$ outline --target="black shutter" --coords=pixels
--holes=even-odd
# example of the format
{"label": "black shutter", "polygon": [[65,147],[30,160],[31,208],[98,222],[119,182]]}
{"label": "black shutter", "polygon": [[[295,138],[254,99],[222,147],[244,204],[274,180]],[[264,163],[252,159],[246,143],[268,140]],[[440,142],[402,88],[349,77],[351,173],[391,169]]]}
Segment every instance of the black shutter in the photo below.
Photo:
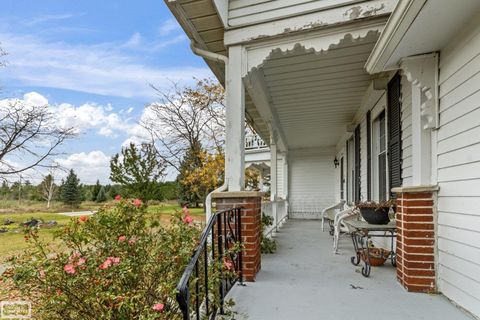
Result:
{"label": "black shutter", "polygon": [[397,73],[390,81],[388,84],[387,98],[388,116],[388,154],[389,176],[389,187],[390,197],[394,198],[395,194],[391,193],[391,189],[395,187],[400,187],[402,184],[402,156],[401,133],[401,99],[400,101],[401,90],[400,77]]}
{"label": "black shutter", "polygon": [[367,200],[369,201],[373,198],[371,197],[372,191],[372,176],[371,172],[372,158],[371,160],[372,153],[371,138],[372,140],[371,133],[371,113],[370,109],[367,113],[366,117],[367,125]]}
{"label": "black shutter", "polygon": [[354,198],[355,202],[359,202],[361,197],[361,167],[360,134],[360,125],[358,125],[355,129],[354,135],[355,161],[355,188],[354,192],[355,192]]}

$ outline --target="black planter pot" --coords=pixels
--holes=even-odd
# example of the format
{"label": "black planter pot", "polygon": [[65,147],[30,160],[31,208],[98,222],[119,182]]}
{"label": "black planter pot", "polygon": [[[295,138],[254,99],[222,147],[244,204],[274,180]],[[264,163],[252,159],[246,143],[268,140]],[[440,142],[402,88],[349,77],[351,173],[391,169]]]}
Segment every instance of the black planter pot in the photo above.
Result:
{"label": "black planter pot", "polygon": [[379,208],[360,208],[360,212],[363,218],[370,224],[384,225],[389,223],[390,219],[389,218],[389,207],[383,207]]}

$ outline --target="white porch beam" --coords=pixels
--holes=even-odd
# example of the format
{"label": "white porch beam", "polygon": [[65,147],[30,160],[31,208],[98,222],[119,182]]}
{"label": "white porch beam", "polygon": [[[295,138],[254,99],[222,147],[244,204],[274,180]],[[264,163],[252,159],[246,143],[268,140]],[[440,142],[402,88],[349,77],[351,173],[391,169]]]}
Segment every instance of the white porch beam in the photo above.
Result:
{"label": "white porch beam", "polygon": [[249,73],[244,79],[245,86],[260,115],[264,121],[268,123],[273,131],[276,132],[277,138],[276,144],[281,152],[286,152],[288,148],[284,132],[280,125],[278,117],[271,103],[271,99],[269,95],[267,87],[260,71],[257,71]]}
{"label": "white porch beam", "polygon": [[372,0],[363,2],[354,1],[355,3],[335,8],[328,8],[328,10],[322,10],[310,13],[303,13],[297,16],[286,18],[272,22],[271,21],[229,30],[225,31],[224,40],[226,46],[242,43],[246,43],[273,37],[282,37],[304,31],[311,31],[315,29],[324,29],[329,26],[343,24],[354,21],[358,23],[358,21],[365,18],[383,17],[386,22],[387,15],[392,12],[397,2],[396,0]]}
{"label": "white porch beam", "polygon": [[241,78],[245,64],[245,49],[241,46],[234,46],[229,48],[229,60],[227,69],[226,82],[226,143],[225,174],[228,184],[228,191],[240,191],[244,190],[245,184],[245,152],[244,148],[245,134],[245,90],[243,82]]}

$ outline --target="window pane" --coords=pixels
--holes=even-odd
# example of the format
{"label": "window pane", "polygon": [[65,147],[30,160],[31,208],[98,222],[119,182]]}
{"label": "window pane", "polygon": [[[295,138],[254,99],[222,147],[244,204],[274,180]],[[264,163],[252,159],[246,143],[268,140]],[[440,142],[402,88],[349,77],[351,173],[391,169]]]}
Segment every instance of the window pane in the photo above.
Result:
{"label": "window pane", "polygon": [[383,112],[379,119],[379,149],[380,153],[386,150],[386,137],[385,118],[384,114]]}

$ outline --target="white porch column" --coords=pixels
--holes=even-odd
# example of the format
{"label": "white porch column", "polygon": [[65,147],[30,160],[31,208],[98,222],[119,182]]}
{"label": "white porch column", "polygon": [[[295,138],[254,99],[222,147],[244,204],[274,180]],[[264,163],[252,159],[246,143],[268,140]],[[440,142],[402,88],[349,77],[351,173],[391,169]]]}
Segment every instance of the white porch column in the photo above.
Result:
{"label": "white porch column", "polygon": [[239,191],[244,190],[245,184],[245,157],[244,153],[245,127],[245,89],[242,79],[242,75],[245,68],[245,49],[241,46],[233,46],[229,48],[229,61],[227,69],[226,82],[226,142],[225,175],[228,180],[228,191]]}
{"label": "white porch column", "polygon": [[431,143],[435,136],[434,130],[438,128],[439,122],[438,87],[438,53],[434,53],[423,55],[403,58],[400,66],[403,74],[411,84],[412,90],[412,182],[413,186],[425,186],[436,182],[436,157],[432,157],[432,150],[435,146],[435,141]]}
{"label": "white porch column", "polygon": [[289,189],[288,178],[289,173],[288,168],[288,157],[286,152],[284,155],[283,175],[283,191],[284,199],[288,200],[288,194],[289,192],[288,187]]}
{"label": "white porch column", "polygon": [[271,196],[270,194],[271,201],[272,201],[276,200],[277,196],[277,147],[276,143],[272,140],[271,141],[270,148],[271,162],[270,160],[271,165],[270,190]]}
{"label": "white porch column", "polygon": [[417,86],[412,86],[412,182],[414,186],[427,185],[431,184],[431,130],[424,130],[424,125],[421,114],[421,108],[422,102],[421,91]]}

